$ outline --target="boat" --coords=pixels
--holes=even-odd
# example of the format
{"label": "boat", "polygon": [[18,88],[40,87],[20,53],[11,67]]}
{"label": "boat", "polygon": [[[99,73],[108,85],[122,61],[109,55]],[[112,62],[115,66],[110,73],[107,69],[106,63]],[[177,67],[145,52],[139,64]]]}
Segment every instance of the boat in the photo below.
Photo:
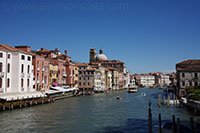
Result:
{"label": "boat", "polygon": [[135,88],[129,88],[128,93],[136,93],[138,90]]}
{"label": "boat", "polygon": [[119,96],[117,96],[116,99],[119,100],[122,98]]}
{"label": "boat", "polygon": [[146,93],[142,92],[141,95],[142,96],[146,96]]}

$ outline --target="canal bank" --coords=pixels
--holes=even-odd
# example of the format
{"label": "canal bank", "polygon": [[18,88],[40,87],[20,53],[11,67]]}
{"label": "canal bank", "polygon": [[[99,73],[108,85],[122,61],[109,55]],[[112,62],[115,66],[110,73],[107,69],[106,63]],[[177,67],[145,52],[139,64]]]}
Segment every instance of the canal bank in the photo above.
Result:
{"label": "canal bank", "polygon": [[[154,133],[157,130],[153,127],[156,127],[158,123],[158,113],[162,113],[162,121],[170,121],[173,114],[182,121],[188,121],[193,113],[185,108],[180,108],[173,106],[168,107],[164,106],[158,107],[157,102],[157,97],[159,93],[162,93],[162,90],[154,89],[141,89],[139,88],[137,93],[132,93],[130,94],[126,91],[122,91],[112,92],[104,94],[98,94],[90,96],[76,97],[65,99],[59,100],[52,104],[45,104],[41,106],[34,106],[27,108],[21,109],[11,110],[4,112],[0,112],[0,127],[2,132],[7,132],[12,130],[14,132],[78,132],[82,133],[87,132],[126,132],[130,131],[137,132],[148,132],[148,105],[150,100],[152,104],[151,106],[152,110],[153,129]],[[116,100],[117,95],[121,97],[121,100]],[[143,91],[147,96],[140,96]],[[193,120],[195,120],[199,117],[195,116]]]}

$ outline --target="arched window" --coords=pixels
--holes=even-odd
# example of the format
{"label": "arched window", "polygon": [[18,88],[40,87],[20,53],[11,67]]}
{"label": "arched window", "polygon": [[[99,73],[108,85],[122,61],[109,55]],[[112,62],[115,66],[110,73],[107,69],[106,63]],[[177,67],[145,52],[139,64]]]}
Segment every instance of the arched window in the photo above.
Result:
{"label": "arched window", "polygon": [[7,88],[11,87],[10,86],[10,79],[8,77],[7,82]]}
{"label": "arched window", "polygon": [[2,66],[3,66],[2,62],[0,62],[0,72],[2,72]]}
{"label": "arched window", "polygon": [[23,88],[23,79],[21,79],[21,88]]}
{"label": "arched window", "polygon": [[31,72],[30,71],[30,66],[28,65],[27,73]]}
{"label": "arched window", "polygon": [[2,78],[0,78],[0,88],[2,88]]}
{"label": "arched window", "polygon": [[29,79],[27,79],[27,87],[29,87],[30,83],[29,84]]}
{"label": "arched window", "polygon": [[21,73],[25,72],[24,71],[24,65],[22,63],[21,68]]}
{"label": "arched window", "polygon": [[10,63],[8,63],[8,69],[7,67],[8,71],[7,69],[8,73],[10,73]]}

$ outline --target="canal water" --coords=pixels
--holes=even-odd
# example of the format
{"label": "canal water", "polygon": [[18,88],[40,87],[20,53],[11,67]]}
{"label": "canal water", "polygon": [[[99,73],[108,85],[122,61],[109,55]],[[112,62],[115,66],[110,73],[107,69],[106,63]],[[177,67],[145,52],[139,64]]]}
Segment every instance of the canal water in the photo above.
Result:
{"label": "canal water", "polygon": [[[150,99],[151,103],[153,122],[153,131],[157,132],[156,126],[158,125],[158,115],[160,112],[162,116],[162,120],[171,120],[173,113],[176,117],[179,117],[181,121],[188,121],[193,113],[186,109],[174,106],[169,107],[165,106],[157,107],[157,97],[159,93],[162,93],[162,90],[156,89],[148,89],[142,88],[136,93],[129,94],[127,91],[123,91],[113,92],[105,94],[98,94],[91,96],[86,96],[76,97],[59,100],[54,103],[40,105],[24,108],[0,112],[0,133],[11,132],[20,132],[25,133],[29,132],[56,133],[60,132],[77,133],[107,133],[114,132],[119,133],[142,132],[140,133],[148,132],[148,105]],[[116,99],[117,95],[121,97],[121,101]],[[141,96],[142,92],[146,93],[146,96]]]}

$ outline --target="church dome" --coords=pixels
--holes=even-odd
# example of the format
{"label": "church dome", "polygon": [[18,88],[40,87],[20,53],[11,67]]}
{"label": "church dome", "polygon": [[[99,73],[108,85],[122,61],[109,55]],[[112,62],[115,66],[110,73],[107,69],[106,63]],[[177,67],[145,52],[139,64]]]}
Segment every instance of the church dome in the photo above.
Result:
{"label": "church dome", "polygon": [[96,61],[106,61],[107,59],[106,55],[102,54],[100,54],[96,56]]}

